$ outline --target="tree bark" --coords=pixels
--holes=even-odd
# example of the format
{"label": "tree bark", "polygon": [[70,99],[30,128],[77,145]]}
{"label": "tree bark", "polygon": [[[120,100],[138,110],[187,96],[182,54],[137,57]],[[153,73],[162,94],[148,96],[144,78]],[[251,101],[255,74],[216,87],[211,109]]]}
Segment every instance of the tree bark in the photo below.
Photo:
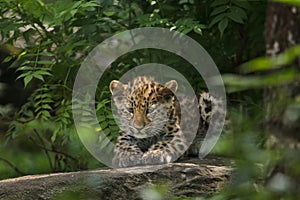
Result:
{"label": "tree bark", "polygon": [[201,160],[197,159],[186,162],[151,166],[134,167],[122,169],[103,169],[92,171],[78,172],[28,176],[0,181],[0,199],[7,200],[39,199],[43,200],[50,199],[99,199],[103,200],[120,199],[141,199],[153,185],[160,185],[167,190],[164,198],[179,197],[208,197],[220,191],[229,180],[232,169],[229,165],[229,161],[218,158],[209,158],[211,159]]}
{"label": "tree bark", "polygon": [[[292,168],[299,167],[295,163],[299,161],[300,139],[299,133],[300,129],[300,104],[296,102],[300,95],[300,83],[296,81],[292,83],[279,85],[275,87],[269,87],[264,89],[264,102],[266,110],[265,125],[266,133],[270,134],[265,146],[273,151],[280,158],[277,158],[276,164],[273,164],[268,176],[265,181],[270,187],[281,193],[284,192],[291,194],[296,194],[300,184],[299,172],[295,172]],[[300,9],[295,6],[272,2],[268,3],[265,34],[266,50],[266,55],[272,57],[273,57],[283,52],[291,47],[300,43]],[[295,68],[300,71],[300,61],[298,57],[291,66],[285,66],[285,68]],[[278,186],[281,180],[286,186]]]}
{"label": "tree bark", "polygon": [[[273,57],[295,45],[300,43],[300,9],[295,6],[287,5],[269,1],[267,9],[267,15],[265,31],[266,55],[270,57]],[[296,122],[289,122],[285,120],[287,110],[292,103],[294,102],[296,97],[300,95],[300,82],[295,82],[287,85],[280,85],[276,87],[269,87],[264,90],[264,99],[266,111],[266,121],[265,126],[267,131],[273,132],[286,138],[287,137],[298,138],[300,127]],[[292,66],[296,66],[300,71],[300,59],[296,59]]]}

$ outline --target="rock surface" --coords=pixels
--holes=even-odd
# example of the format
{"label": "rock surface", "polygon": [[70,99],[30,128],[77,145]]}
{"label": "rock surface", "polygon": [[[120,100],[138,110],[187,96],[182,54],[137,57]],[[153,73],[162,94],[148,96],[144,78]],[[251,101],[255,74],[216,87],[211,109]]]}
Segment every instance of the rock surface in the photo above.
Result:
{"label": "rock surface", "polygon": [[39,175],[27,176],[11,179],[4,180],[0,181],[0,200],[18,200],[39,199],[43,200],[50,199],[99,199],[103,200],[108,199],[143,199],[143,195],[147,194],[147,189],[154,185],[158,184],[167,190],[165,194],[168,197],[208,197],[220,191],[229,181],[232,170],[229,162],[220,158],[211,158],[203,160],[193,159],[175,163],[151,166],[144,166],[119,169],[99,169],[99,170],[52,174],[46,175]]}

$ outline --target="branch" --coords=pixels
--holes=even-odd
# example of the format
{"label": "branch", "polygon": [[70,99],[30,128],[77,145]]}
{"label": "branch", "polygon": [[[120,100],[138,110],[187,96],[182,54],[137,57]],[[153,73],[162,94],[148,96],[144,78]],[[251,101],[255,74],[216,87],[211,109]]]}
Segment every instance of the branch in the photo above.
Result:
{"label": "branch", "polygon": [[34,130],[35,133],[39,138],[43,144],[44,145],[36,144],[39,148],[40,148],[46,151],[54,153],[59,154],[72,159],[73,160],[77,160],[76,158],[68,154],[57,150],[52,147],[52,149],[49,149],[47,148],[42,140],[43,140],[41,136],[38,134],[36,130]]}
{"label": "branch", "polygon": [[31,136],[30,138],[35,145],[36,143],[36,145],[44,150],[50,165],[51,170],[54,171],[54,168],[52,163],[51,158],[47,149],[46,150],[46,146],[42,138],[36,130],[34,129],[33,131],[37,136],[42,144],[43,145],[39,145],[39,144],[35,142],[35,141]]}
{"label": "branch", "polygon": [[21,175],[25,175],[25,173],[24,173],[17,168],[17,167],[7,160],[3,158],[0,157],[0,160],[7,164],[8,165],[16,172]]}
{"label": "branch", "polygon": [[[227,161],[223,159],[214,158],[201,160],[200,159],[188,160],[184,163],[173,163],[161,165],[145,166],[139,166],[130,168],[118,169],[103,169],[90,171],[86,171],[40,175],[28,176],[0,181],[0,199],[40,199],[44,200],[51,199],[61,199],[66,194],[74,194],[78,195],[83,199],[98,199],[107,200],[114,199],[137,200],[143,198],[140,196],[151,198],[149,192],[154,190],[153,186],[157,186],[166,188],[165,199],[192,199],[192,197],[203,197],[200,199],[205,199],[217,193],[229,183],[231,178],[232,168],[227,165],[220,165],[220,163]],[[203,161],[210,164],[202,164]]]}

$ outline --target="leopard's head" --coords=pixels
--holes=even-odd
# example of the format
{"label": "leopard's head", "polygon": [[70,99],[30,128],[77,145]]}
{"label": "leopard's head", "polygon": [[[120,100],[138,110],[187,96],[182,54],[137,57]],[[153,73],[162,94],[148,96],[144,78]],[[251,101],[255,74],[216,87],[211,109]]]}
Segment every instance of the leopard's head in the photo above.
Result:
{"label": "leopard's head", "polygon": [[118,115],[119,128],[134,137],[139,138],[147,138],[162,133],[166,127],[166,125],[171,126],[179,122],[179,104],[174,93],[177,89],[177,81],[172,80],[162,85],[150,78],[146,77],[138,77],[127,84],[124,84],[119,81],[115,80],[110,83],[110,90],[113,96]]}

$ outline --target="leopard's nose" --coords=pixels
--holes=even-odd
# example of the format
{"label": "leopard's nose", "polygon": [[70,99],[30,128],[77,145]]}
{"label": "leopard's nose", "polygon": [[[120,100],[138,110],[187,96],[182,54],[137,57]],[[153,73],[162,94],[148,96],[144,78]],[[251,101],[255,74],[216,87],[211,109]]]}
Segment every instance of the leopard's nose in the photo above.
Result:
{"label": "leopard's nose", "polygon": [[144,127],[144,123],[142,122],[138,122],[134,120],[133,119],[130,123],[130,125],[139,131],[140,130]]}
{"label": "leopard's nose", "polygon": [[136,130],[141,130],[144,126],[144,124],[142,123],[139,124],[135,123],[133,124],[134,128],[138,129]]}
{"label": "leopard's nose", "polygon": [[137,113],[136,116],[135,114],[132,120],[132,126],[138,130],[140,130],[145,126],[145,122],[143,116],[141,114]]}

